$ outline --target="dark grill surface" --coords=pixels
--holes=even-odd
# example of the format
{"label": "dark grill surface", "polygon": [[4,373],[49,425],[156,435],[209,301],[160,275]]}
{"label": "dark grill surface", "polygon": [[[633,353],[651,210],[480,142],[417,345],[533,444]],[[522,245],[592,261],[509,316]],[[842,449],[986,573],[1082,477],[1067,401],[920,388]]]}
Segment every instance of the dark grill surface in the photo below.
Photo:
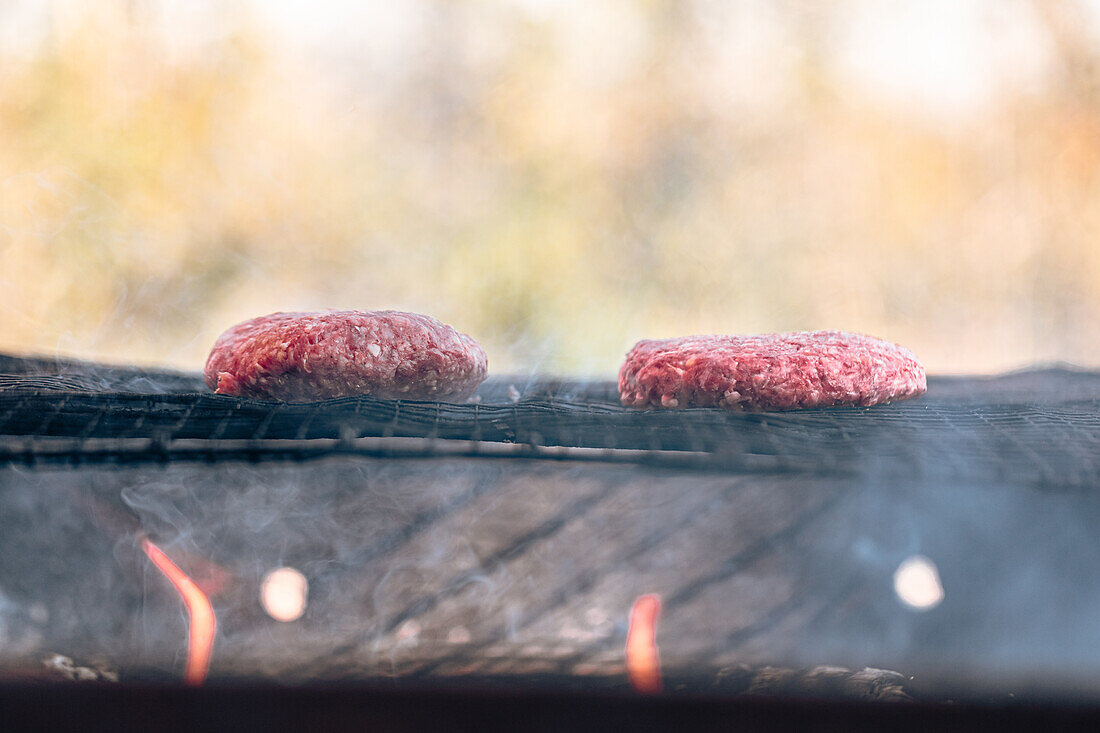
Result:
{"label": "dark grill surface", "polygon": [[[1095,573],[1100,515],[1100,374],[1056,367],[989,378],[940,377],[921,400],[867,408],[742,414],[713,409],[637,411],[618,406],[613,383],[494,378],[466,405],[348,399],[306,405],[210,395],[196,375],[0,356],[0,640],[0,678],[113,670],[122,681],[177,680],[187,624],[177,595],[140,552],[138,537],[150,537],[188,573],[221,580],[210,591],[219,620],[211,680],[273,679],[283,683],[392,679],[408,684],[492,684],[520,677],[545,686],[622,691],[626,612],[638,594],[659,593],[665,604],[658,635],[669,693],[944,700],[972,690],[972,699],[1100,698],[1095,682],[1100,650],[1100,578]],[[287,564],[310,579],[309,608],[295,624],[280,624],[265,616],[256,599],[265,573]],[[943,579],[944,603],[926,614],[903,607],[894,593],[893,572],[914,554],[932,557]]]}
{"label": "dark grill surface", "polygon": [[[409,442],[355,441],[362,438],[414,438],[440,442],[418,446],[419,454],[467,452],[501,455],[499,444],[596,449],[587,451],[504,451],[508,456],[580,457],[752,471],[809,471],[820,474],[952,477],[1053,487],[1089,487],[1100,469],[1100,373],[1051,368],[991,377],[932,377],[928,394],[921,399],[873,408],[833,408],[786,412],[746,413],[704,408],[674,411],[626,409],[618,404],[614,383],[492,378],[482,387],[477,404],[388,401],[364,397],[295,404],[236,398],[209,393],[198,375],[0,356],[0,436],[55,436],[78,440],[48,450],[8,438],[0,446],[6,459],[25,459],[57,452],[93,455],[105,447],[94,439],[144,438],[153,442],[129,447],[129,454],[162,451],[181,455],[206,451],[294,451],[294,447],[269,441],[338,440],[329,447],[316,443],[296,448],[304,454],[320,450],[407,451]],[[180,441],[207,440],[201,449]]]}

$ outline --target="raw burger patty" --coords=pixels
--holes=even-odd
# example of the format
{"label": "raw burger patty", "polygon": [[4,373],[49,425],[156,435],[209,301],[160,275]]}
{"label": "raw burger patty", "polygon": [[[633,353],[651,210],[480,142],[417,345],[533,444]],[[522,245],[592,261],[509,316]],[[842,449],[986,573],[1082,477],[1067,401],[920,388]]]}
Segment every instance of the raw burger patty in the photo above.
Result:
{"label": "raw burger patty", "polygon": [[668,407],[715,406],[738,409],[782,409],[839,405],[871,405],[919,396],[927,390],[924,367],[907,348],[861,334],[827,331],[744,336],[699,336],[638,342],[628,354],[619,374],[619,392],[623,405]]}
{"label": "raw burger patty", "polygon": [[221,394],[301,401],[367,394],[383,399],[463,400],[471,396],[487,375],[487,357],[477,341],[428,316],[392,311],[328,311],[308,313],[277,313],[246,321],[230,328],[218,338],[207,361],[204,374],[207,385]]}

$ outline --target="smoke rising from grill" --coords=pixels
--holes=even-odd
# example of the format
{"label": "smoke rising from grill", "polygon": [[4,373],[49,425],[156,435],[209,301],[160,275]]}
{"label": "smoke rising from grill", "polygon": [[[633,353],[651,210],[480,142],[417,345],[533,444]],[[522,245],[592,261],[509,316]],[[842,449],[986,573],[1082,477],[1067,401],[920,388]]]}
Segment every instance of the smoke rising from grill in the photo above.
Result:
{"label": "smoke rising from grill", "polygon": [[[178,599],[136,561],[135,529],[148,533],[190,573],[207,561],[227,569],[231,579],[212,599],[220,622],[211,676],[304,679],[385,675],[411,676],[509,672],[570,673],[572,669],[621,671],[626,614],[640,590],[660,592],[666,603],[661,630],[662,661],[673,673],[739,664],[886,666],[929,675],[956,664],[987,674],[1004,666],[1047,675],[1094,670],[1100,587],[1089,579],[1092,554],[1087,540],[1100,506],[1092,497],[976,485],[873,484],[779,476],[764,482],[625,467],[587,468],[531,462],[503,471],[492,460],[382,461],[333,458],[311,463],[236,463],[88,468],[80,473],[3,469],[5,522],[34,526],[34,533],[3,533],[5,610],[45,603],[51,621],[36,625],[23,610],[20,622],[49,646],[74,654],[115,654],[125,673],[176,670],[187,630]],[[902,559],[919,550],[936,559],[948,594],[940,607],[919,616],[903,609],[893,595],[892,573]],[[298,567],[311,581],[306,614],[292,624],[274,622],[261,608],[258,594],[271,567]],[[20,557],[65,555],[45,594]],[[135,526],[103,520],[120,499],[137,518]],[[129,634],[117,635],[131,621],[139,621]],[[593,609],[615,621],[603,626]]]}
{"label": "smoke rising from grill", "polygon": [[[708,674],[727,681],[736,665],[890,667],[927,680],[961,672],[1009,685],[1005,672],[1090,679],[1100,645],[1100,587],[1090,579],[1098,505],[1086,477],[1097,459],[1089,438],[1099,387],[1093,374],[1047,370],[983,380],[933,378],[926,399],[872,409],[771,413],[688,410],[673,415],[624,409],[609,383],[523,381],[487,381],[478,405],[397,404],[361,399],[298,406],[195,394],[90,393],[77,364],[62,376],[14,359],[6,390],[0,390],[0,416],[10,437],[0,479],[0,587],[7,654],[33,665],[36,652],[60,653],[82,664],[118,669],[123,679],[178,678],[186,649],[187,619],[178,596],[141,554],[140,537],[149,536],[211,598],[219,623],[210,679],[469,679],[478,675],[556,675],[626,681],[623,655],[629,608],[641,594],[662,596],[661,657],[671,691],[678,676]],[[895,592],[894,572],[915,554],[934,560],[946,594],[941,604],[920,615],[902,606]],[[295,568],[309,581],[303,615],[290,623],[274,620],[262,603],[265,578],[276,568]],[[125,385],[137,372],[103,367],[94,378]],[[190,376],[145,373],[176,389]],[[58,558],[43,585],[38,558]],[[560,454],[538,444],[583,446]],[[53,467],[60,460],[82,461],[74,470]]]}

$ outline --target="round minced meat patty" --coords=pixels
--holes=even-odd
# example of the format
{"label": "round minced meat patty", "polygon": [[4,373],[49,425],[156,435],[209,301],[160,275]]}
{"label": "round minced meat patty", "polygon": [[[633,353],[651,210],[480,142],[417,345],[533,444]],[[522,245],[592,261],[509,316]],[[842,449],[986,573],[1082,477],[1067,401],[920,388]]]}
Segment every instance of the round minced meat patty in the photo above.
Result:
{"label": "round minced meat patty", "polygon": [[664,407],[715,406],[736,409],[786,409],[841,405],[867,406],[919,396],[926,391],[926,375],[922,365],[908,348],[861,334],[829,331],[742,336],[720,335],[639,341],[628,354],[619,374],[619,391],[623,405]]}
{"label": "round minced meat patty", "polygon": [[205,381],[216,393],[293,401],[309,401],[355,395],[370,395],[381,398],[444,401],[461,401],[471,396],[487,375],[487,356],[479,344],[472,338],[429,316],[395,311],[330,311],[298,313],[277,313],[256,318],[233,326],[218,338],[205,366]]}

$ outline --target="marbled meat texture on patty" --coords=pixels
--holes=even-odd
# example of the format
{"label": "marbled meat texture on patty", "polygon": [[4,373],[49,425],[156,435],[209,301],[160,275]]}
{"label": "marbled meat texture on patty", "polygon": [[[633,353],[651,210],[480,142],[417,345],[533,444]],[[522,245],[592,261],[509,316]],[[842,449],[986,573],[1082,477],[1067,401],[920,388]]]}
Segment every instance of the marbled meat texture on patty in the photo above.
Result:
{"label": "marbled meat texture on patty", "polygon": [[829,331],[742,336],[718,335],[639,341],[629,353],[619,373],[619,391],[623,405],[664,407],[715,406],[736,409],[785,409],[843,405],[867,406],[919,396],[926,391],[925,369],[910,350],[895,344],[861,334]]}
{"label": "marbled meat texture on patty", "polygon": [[302,313],[277,313],[242,322],[223,333],[214,345],[204,370],[207,385],[221,394],[295,401],[309,401],[356,395],[369,395],[380,398],[443,401],[463,401],[472,395],[487,375],[487,356],[476,340],[433,318],[419,314],[390,311],[331,311]]}

